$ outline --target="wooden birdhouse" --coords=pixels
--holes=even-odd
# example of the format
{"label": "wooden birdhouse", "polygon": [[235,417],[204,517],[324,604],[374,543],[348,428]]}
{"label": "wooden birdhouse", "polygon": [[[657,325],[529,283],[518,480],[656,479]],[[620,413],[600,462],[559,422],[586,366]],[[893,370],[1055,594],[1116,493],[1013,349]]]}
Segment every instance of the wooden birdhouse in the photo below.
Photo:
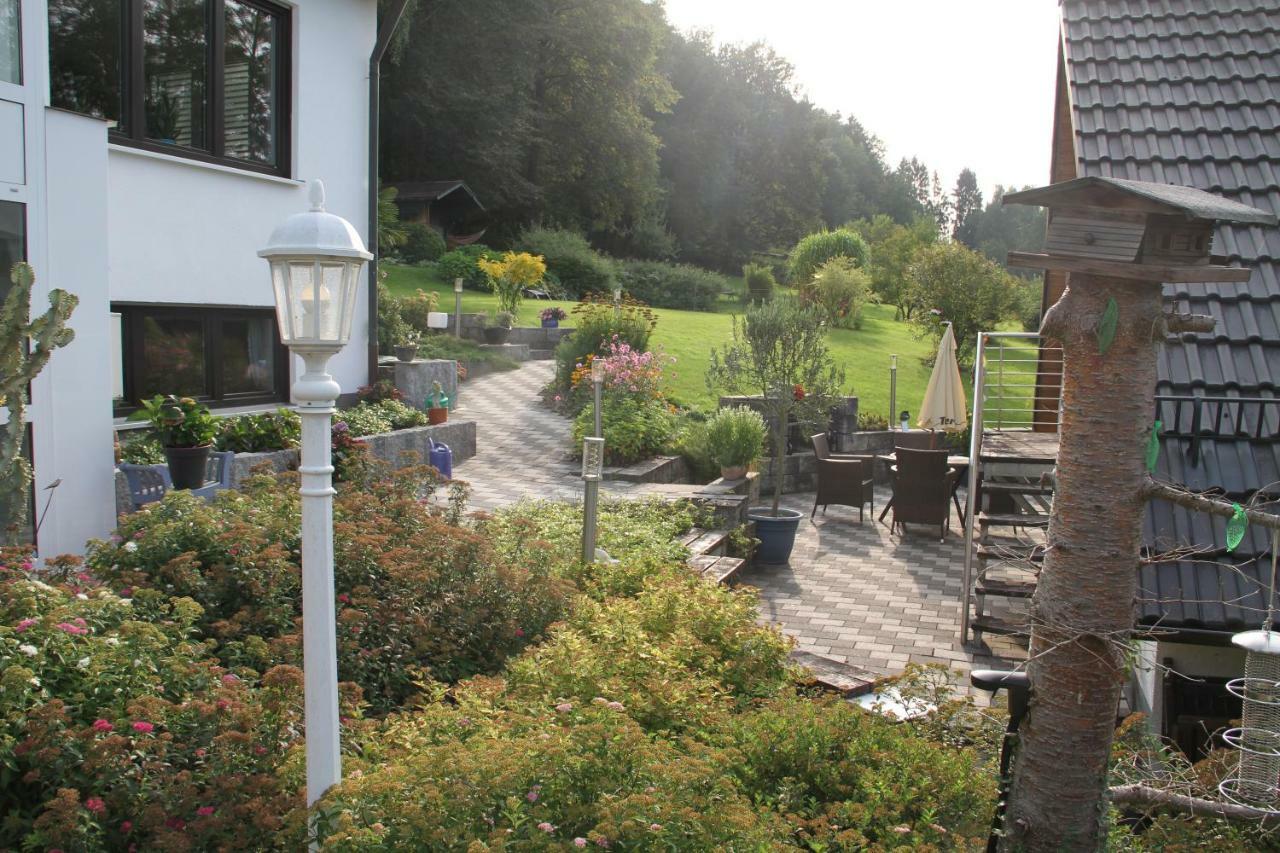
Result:
{"label": "wooden birdhouse", "polygon": [[1009,265],[1156,281],[1248,281],[1249,270],[1212,265],[1211,256],[1214,223],[1218,221],[1276,225],[1275,215],[1199,190],[1180,186],[1098,177],[1088,177],[1006,195],[1003,203],[1046,206],[1050,212],[1044,253],[1010,252]]}

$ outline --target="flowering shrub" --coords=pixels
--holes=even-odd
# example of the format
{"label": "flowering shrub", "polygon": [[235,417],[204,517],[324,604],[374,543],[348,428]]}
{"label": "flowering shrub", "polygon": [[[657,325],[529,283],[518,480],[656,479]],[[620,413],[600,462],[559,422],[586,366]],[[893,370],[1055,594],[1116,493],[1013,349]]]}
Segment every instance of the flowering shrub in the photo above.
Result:
{"label": "flowering shrub", "polygon": [[637,351],[615,334],[599,355],[588,355],[583,362],[577,364],[571,378],[574,391],[585,390],[589,400],[593,363],[603,364],[604,374],[603,390],[608,392],[654,399],[662,397],[665,370],[675,362],[675,358],[658,352]]}
{"label": "flowering shrub", "polygon": [[[545,567],[531,561],[498,562],[482,538],[450,523],[430,501],[434,480],[429,468],[412,468],[393,473],[372,467],[341,488],[335,502],[335,581],[337,598],[340,677],[360,684],[374,710],[391,710],[416,691],[416,682],[428,677],[447,681],[499,668],[505,658],[539,636],[563,610],[568,584],[548,576]],[[178,492],[123,520],[114,541],[95,543],[88,558],[93,572],[117,590],[128,590],[138,600],[145,589],[164,596],[189,596],[204,609],[194,624],[225,664],[263,670],[279,663],[301,664],[298,619],[300,602],[299,511],[296,474],[257,479],[243,492],[224,492],[212,505]]]}
{"label": "flowering shrub", "polygon": [[475,678],[409,715],[394,717],[361,745],[362,772],[329,794],[321,807],[329,827],[325,848],[344,851],[421,847],[463,849],[474,841],[492,848],[532,850],[609,849],[957,849],[985,840],[994,784],[974,784],[974,778],[991,779],[969,751],[938,748],[901,727],[838,701],[814,703],[790,687],[784,639],[757,624],[754,595],[708,585],[669,564],[633,597],[586,601],[546,642],[511,662],[503,679]]}
{"label": "flowering shrub", "polygon": [[556,375],[554,386],[557,392],[563,394],[571,390],[571,376],[578,366],[585,363],[587,355],[604,354],[613,341],[625,342],[636,352],[647,352],[650,335],[656,325],[656,316],[647,307],[626,297],[616,311],[612,301],[593,296],[586,297],[571,310],[574,316],[574,332],[561,340],[555,351]]}
{"label": "flowering shrub", "polygon": [[[654,456],[664,449],[674,434],[676,423],[674,408],[661,399],[648,399],[610,394],[604,398],[602,406],[602,428],[605,441],[606,460],[612,464],[625,465]],[[594,414],[592,408],[586,407],[575,417],[573,434],[574,448],[580,452],[583,437],[594,433]]]}
{"label": "flowering shrub", "polygon": [[88,575],[69,568],[68,582],[53,586],[32,577],[22,568],[0,568],[0,800],[5,806],[0,828],[0,848],[72,851],[144,849],[297,849],[302,839],[283,833],[286,815],[303,805],[297,780],[279,773],[280,762],[300,735],[302,719],[301,672],[288,666],[272,669],[259,684],[251,672],[230,673],[209,657],[204,644],[188,637],[203,616],[200,606],[188,598],[166,598],[156,591],[140,591],[132,601],[94,586]]}
{"label": "flowering shrub", "polygon": [[523,290],[540,284],[546,272],[546,265],[542,257],[525,252],[513,252],[507,251],[500,260],[478,259],[477,266],[490,278],[490,286],[498,298],[499,310],[516,315],[523,297]]}

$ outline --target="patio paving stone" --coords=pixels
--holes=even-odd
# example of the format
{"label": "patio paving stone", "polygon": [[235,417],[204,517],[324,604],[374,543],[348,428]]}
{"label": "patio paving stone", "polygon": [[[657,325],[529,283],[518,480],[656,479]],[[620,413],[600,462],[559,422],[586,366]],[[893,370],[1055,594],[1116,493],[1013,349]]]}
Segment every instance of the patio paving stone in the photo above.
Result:
{"label": "patio paving stone", "polygon": [[[761,618],[796,639],[798,648],[885,675],[897,674],[910,662],[941,664],[951,669],[958,691],[968,693],[967,672],[972,668],[1008,668],[1026,655],[1022,648],[1008,639],[988,635],[989,649],[978,651],[962,646],[959,639],[960,598],[963,557],[963,531],[956,517],[944,542],[940,542],[926,529],[909,529],[905,537],[870,517],[859,523],[857,510],[837,506],[809,521],[813,494],[784,495],[783,505],[804,513],[789,566],[751,567],[740,574],[736,582],[758,588],[761,595]],[[581,497],[580,465],[568,455],[571,422],[541,405],[537,391],[552,378],[554,362],[532,360],[516,370],[479,377],[462,385],[457,415],[477,422],[477,456],[455,466],[455,476],[472,484],[472,507],[489,510],[529,497],[576,501]],[[605,482],[601,493],[623,496],[636,492],[633,483]],[[885,506],[891,496],[887,488],[877,488],[876,507]]]}

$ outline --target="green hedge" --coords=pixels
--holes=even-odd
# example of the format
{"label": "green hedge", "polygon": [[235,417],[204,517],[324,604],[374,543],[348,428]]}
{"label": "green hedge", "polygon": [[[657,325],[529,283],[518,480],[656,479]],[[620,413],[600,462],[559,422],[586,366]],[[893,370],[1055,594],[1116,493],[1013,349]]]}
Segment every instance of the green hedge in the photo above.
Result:
{"label": "green hedge", "polygon": [[720,294],[732,288],[732,282],[726,276],[694,266],[656,261],[624,261],[619,263],[618,284],[633,298],[656,307],[702,311],[713,310]]}
{"label": "green hedge", "polygon": [[568,230],[545,228],[531,228],[521,233],[515,249],[544,257],[547,268],[567,296],[577,298],[589,293],[608,293],[613,289],[616,275],[614,262],[606,256],[594,250],[582,235]]}

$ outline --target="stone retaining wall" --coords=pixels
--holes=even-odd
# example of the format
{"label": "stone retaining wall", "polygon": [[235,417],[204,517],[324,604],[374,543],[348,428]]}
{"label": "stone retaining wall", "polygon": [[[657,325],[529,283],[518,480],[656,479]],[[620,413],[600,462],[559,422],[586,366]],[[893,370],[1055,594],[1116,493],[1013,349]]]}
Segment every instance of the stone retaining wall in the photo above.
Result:
{"label": "stone retaining wall", "polygon": [[[476,454],[476,423],[469,420],[456,420],[442,424],[417,427],[364,437],[359,440],[366,444],[373,455],[391,465],[407,463],[405,453],[417,453],[417,461],[426,463],[431,439],[449,446],[452,452],[454,466]],[[231,477],[232,488],[237,488],[262,465],[274,472],[296,470],[299,463],[299,451],[295,449],[235,454]],[[132,512],[132,503],[125,476],[118,469],[115,473],[115,499],[117,516]]]}

